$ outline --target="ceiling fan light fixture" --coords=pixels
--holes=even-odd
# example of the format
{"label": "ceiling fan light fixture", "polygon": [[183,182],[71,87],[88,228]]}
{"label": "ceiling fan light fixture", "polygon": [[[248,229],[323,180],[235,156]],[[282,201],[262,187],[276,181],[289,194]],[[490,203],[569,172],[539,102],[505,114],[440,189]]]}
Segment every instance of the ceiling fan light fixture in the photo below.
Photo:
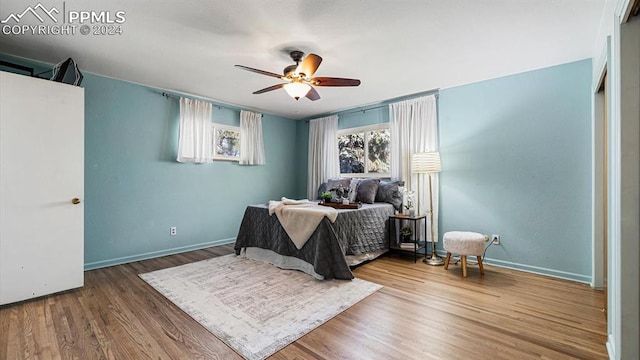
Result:
{"label": "ceiling fan light fixture", "polygon": [[253,94],[261,94],[279,89],[284,88],[288,95],[296,100],[305,97],[312,101],[320,100],[320,96],[313,86],[326,86],[331,87],[354,86],[360,85],[360,80],[356,79],[329,77],[312,77],[322,62],[322,58],[315,54],[310,54],[303,58],[304,52],[294,50],[290,52],[291,57],[295,64],[285,67],[282,75],[271,72],[240,65],[234,65],[238,68],[271,77],[277,78],[286,82],[275,85],[253,92]]}
{"label": "ceiling fan light fixture", "polygon": [[311,88],[311,86],[305,83],[297,82],[293,82],[291,83],[285,84],[284,87],[285,91],[293,98],[297,100],[302,97],[306,96],[309,91]]}

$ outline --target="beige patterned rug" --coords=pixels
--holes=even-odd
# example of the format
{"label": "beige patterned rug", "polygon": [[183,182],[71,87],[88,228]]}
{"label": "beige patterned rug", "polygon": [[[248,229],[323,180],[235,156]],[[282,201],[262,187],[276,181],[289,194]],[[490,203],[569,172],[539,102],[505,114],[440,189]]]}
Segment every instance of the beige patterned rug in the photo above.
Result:
{"label": "beige patterned rug", "polygon": [[246,359],[264,359],[322,324],[346,309],[380,289],[381,285],[358,279],[321,281],[299,271],[283,270],[269,264],[236,256],[232,254],[185,265],[142,274],[140,277]]}

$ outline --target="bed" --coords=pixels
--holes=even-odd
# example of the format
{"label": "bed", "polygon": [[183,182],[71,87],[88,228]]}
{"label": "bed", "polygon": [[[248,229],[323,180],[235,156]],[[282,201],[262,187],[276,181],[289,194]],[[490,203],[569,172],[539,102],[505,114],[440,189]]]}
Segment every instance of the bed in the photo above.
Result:
{"label": "bed", "polygon": [[333,224],[325,217],[320,223],[305,245],[300,249],[295,246],[283,228],[275,215],[269,215],[268,205],[253,205],[246,208],[235,245],[236,254],[268,262],[283,268],[301,270],[319,279],[350,279],[354,277],[350,267],[365,261],[374,259],[388,250],[388,219],[396,210],[394,205],[384,202],[376,202],[372,204],[363,204],[361,208],[352,210],[339,210],[336,220]]}

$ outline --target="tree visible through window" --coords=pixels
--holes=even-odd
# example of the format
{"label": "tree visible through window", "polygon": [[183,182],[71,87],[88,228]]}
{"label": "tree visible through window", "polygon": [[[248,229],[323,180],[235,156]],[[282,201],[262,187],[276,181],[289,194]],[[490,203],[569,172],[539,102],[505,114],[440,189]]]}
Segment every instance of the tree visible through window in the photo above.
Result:
{"label": "tree visible through window", "polygon": [[367,165],[369,173],[381,173],[386,174],[390,173],[390,133],[388,129],[383,129],[369,132],[368,143],[368,160]]}
{"label": "tree visible through window", "polygon": [[338,138],[340,169],[341,174],[363,174],[360,176],[388,176],[390,173],[390,132],[387,124],[358,128],[346,129],[339,131]]}
{"label": "tree visible through window", "polygon": [[338,136],[340,167],[340,173],[364,173],[365,148],[364,137],[364,132],[352,133]]}

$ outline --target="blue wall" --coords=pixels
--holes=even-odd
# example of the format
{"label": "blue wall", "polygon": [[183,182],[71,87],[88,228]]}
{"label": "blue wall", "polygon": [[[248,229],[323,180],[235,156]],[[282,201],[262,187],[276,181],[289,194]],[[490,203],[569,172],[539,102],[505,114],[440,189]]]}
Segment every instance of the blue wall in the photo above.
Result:
{"label": "blue wall", "polygon": [[591,95],[591,60],[577,62],[444,90],[439,93],[439,129],[440,149],[443,169],[440,175],[440,228],[443,232],[453,230],[471,230],[489,234],[500,234],[502,245],[489,248],[487,255],[495,263],[527,270],[544,272],[588,282],[591,276]]}
{"label": "blue wall", "polygon": [[[88,264],[161,251],[234,241],[246,205],[294,195],[295,177],[285,177],[293,160],[293,141],[295,134],[295,121],[267,115],[263,116],[263,127],[267,166],[241,166],[234,162],[217,161],[210,165],[176,163],[179,107],[178,100],[161,97],[157,90],[89,74],[84,81],[86,101],[86,154],[85,183],[86,187],[85,218],[85,259]],[[213,108],[213,122],[239,125],[239,111]],[[177,226],[177,236],[169,236],[169,226]]]}
{"label": "blue wall", "polygon": [[[234,241],[245,207],[249,204],[261,203],[284,196],[294,196],[297,184],[295,177],[282,175],[291,173],[291,164],[295,162],[294,141],[296,134],[296,121],[268,115],[263,116],[263,127],[267,166],[241,166],[233,162],[218,162],[202,165],[176,163],[179,107],[177,100],[164,98],[159,90],[86,73],[82,85],[85,92],[85,268],[94,268]],[[239,125],[239,111],[213,108],[213,122]],[[32,67],[32,62],[1,55],[4,60],[26,64]],[[177,226],[177,236],[169,236],[170,226]],[[51,66],[35,63],[37,67],[47,69]]]}
{"label": "blue wall", "polygon": [[[490,247],[486,254],[489,263],[587,282],[591,279],[591,95],[591,60],[585,60],[439,91],[439,139],[443,169],[440,175],[440,231],[465,230],[501,235],[502,245]],[[388,106],[365,111],[339,113],[339,129],[388,122]],[[298,147],[298,152],[306,155],[298,157],[299,189],[306,195],[307,149]],[[308,124],[299,123],[298,136],[307,136]]]}
{"label": "blue wall", "polygon": [[[591,132],[590,59],[577,62],[443,90],[439,97],[439,133],[443,170],[440,176],[440,231],[468,230],[501,235],[502,245],[490,247],[487,259],[496,264],[589,282],[591,272]],[[84,84],[86,103],[85,132],[85,264],[92,268],[233,241],[246,205],[286,196],[297,198],[306,197],[308,123],[265,115],[263,120],[267,166],[245,167],[229,162],[218,162],[208,165],[178,164],[176,158],[178,103],[160,96],[159,90],[86,73]],[[388,108],[384,107],[364,111],[340,112],[339,129],[388,122]],[[239,111],[213,108],[214,122],[238,125]],[[33,64],[22,59],[0,56],[4,60]],[[178,236],[169,236],[169,226],[177,226]],[[51,67],[36,63],[42,70]]]}

